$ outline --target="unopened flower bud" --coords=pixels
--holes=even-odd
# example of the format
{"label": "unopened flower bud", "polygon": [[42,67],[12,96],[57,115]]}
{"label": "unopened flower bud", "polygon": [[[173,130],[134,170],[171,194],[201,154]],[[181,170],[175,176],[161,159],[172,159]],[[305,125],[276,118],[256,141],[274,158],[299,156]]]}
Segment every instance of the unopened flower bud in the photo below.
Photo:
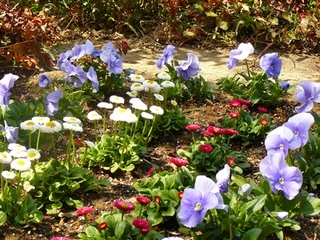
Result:
{"label": "unopened flower bud", "polygon": [[245,198],[249,196],[251,194],[252,188],[250,184],[243,184],[240,188],[239,187],[238,194]]}

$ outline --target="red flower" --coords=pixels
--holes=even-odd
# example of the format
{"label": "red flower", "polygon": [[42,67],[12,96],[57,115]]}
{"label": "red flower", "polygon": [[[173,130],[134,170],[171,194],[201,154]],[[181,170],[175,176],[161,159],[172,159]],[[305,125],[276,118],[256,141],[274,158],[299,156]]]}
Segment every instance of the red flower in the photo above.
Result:
{"label": "red flower", "polygon": [[228,156],[227,159],[227,163],[229,166],[233,166],[235,164],[235,160],[232,156]]}
{"label": "red flower", "polygon": [[98,225],[98,229],[103,230],[107,228],[108,226],[107,222],[103,222]]}
{"label": "red flower", "polygon": [[150,228],[149,227],[147,228],[140,228],[140,232],[143,234],[146,234],[150,232]]}
{"label": "red flower", "polygon": [[238,134],[237,130],[231,129],[224,129],[224,133],[228,135],[237,135]]}
{"label": "red flower", "polygon": [[233,112],[229,114],[229,117],[232,118],[238,118],[239,116],[239,112],[235,111],[237,112]]}
{"label": "red flower", "polygon": [[237,100],[232,100],[229,104],[231,107],[238,108],[242,105],[241,104],[240,100],[236,99]]}
{"label": "red flower", "polygon": [[151,167],[147,173],[148,178],[149,177],[153,175],[151,174],[157,169],[154,167],[155,166]]}
{"label": "red flower", "polygon": [[181,200],[182,198],[184,193],[185,192],[181,191],[179,193],[178,191],[178,196]]}
{"label": "red flower", "polygon": [[114,206],[120,210],[127,212],[131,211],[135,209],[135,207],[133,203],[128,201],[129,202],[127,202],[123,200],[117,200],[114,202]]}
{"label": "red flower", "polygon": [[139,197],[136,197],[137,201],[142,205],[147,205],[152,201],[147,197],[141,196],[137,196]]}
{"label": "red flower", "polygon": [[219,135],[224,134],[224,130],[222,128],[214,126],[210,126],[207,128],[207,132],[208,131],[216,135]]}
{"label": "red flower", "polygon": [[270,125],[269,124],[269,123],[268,119],[265,118],[261,118],[260,121],[261,125],[266,126]]}
{"label": "red flower", "polygon": [[246,106],[250,105],[250,101],[248,100],[239,99],[238,102],[239,100],[241,105],[246,105]]}
{"label": "red flower", "polygon": [[202,135],[208,136],[212,137],[210,136],[213,136],[213,133],[207,130],[206,130],[202,132]]}
{"label": "red flower", "polygon": [[161,197],[157,195],[155,196],[154,197],[154,202],[158,204],[161,202]]}
{"label": "red flower", "polygon": [[74,140],[75,146],[80,147],[85,147],[86,145],[86,144],[83,140],[79,138],[75,138]]}
{"label": "red flower", "polygon": [[72,240],[70,238],[64,237],[54,237],[49,240]]}
{"label": "red flower", "polygon": [[196,131],[200,129],[201,127],[199,125],[195,124],[190,124],[186,126],[186,129],[190,131]]}
{"label": "red flower", "polygon": [[209,153],[213,150],[213,147],[211,145],[207,144],[203,144],[199,146],[199,149],[204,152]]}
{"label": "red flower", "polygon": [[149,228],[150,225],[149,222],[143,219],[138,218],[134,220],[133,221],[132,223],[136,228],[143,229]]}
{"label": "red flower", "polygon": [[176,157],[172,157],[170,160],[170,162],[174,164],[179,167],[188,165],[190,163],[186,160],[181,158]]}
{"label": "red flower", "polygon": [[258,111],[261,113],[267,113],[268,111],[268,109],[264,107],[260,106],[259,108],[258,106]]}
{"label": "red flower", "polygon": [[80,216],[81,215],[86,215],[94,211],[95,210],[91,207],[86,206],[81,208],[80,208],[76,210],[76,214]]}

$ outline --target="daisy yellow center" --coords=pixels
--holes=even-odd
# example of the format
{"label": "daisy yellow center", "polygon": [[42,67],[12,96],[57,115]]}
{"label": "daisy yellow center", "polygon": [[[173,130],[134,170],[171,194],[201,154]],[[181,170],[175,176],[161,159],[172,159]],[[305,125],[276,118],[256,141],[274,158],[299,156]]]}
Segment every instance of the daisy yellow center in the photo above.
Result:
{"label": "daisy yellow center", "polygon": [[136,83],[135,82],[134,87],[140,87],[142,85],[140,83]]}
{"label": "daisy yellow center", "polygon": [[138,75],[134,76],[138,79],[140,79],[140,76]]}
{"label": "daisy yellow center", "polygon": [[25,161],[24,160],[21,160],[17,161],[17,164],[20,166],[24,166],[25,165]]}
{"label": "daisy yellow center", "polygon": [[121,108],[119,112],[121,113],[125,113],[126,111],[126,109],[122,108]]}
{"label": "daisy yellow center", "polygon": [[201,206],[201,203],[197,203],[194,209],[197,211],[200,210]]}
{"label": "daisy yellow center", "polygon": [[28,124],[25,125],[30,126],[34,126],[35,125],[34,122],[30,122],[32,121],[26,123]]}
{"label": "daisy yellow center", "polygon": [[30,158],[32,158],[36,156],[36,153],[34,152],[30,152],[29,155]]}
{"label": "daisy yellow center", "polygon": [[279,181],[280,184],[284,184],[284,179],[282,178],[280,178]]}
{"label": "daisy yellow center", "polygon": [[52,127],[52,128],[56,127],[56,123],[55,123],[51,121],[47,122],[46,125],[48,127]]}
{"label": "daisy yellow center", "polygon": [[152,84],[155,82],[152,80],[147,80],[147,83]]}
{"label": "daisy yellow center", "polygon": [[7,154],[2,152],[1,154],[0,152],[0,156],[6,158],[7,156]]}

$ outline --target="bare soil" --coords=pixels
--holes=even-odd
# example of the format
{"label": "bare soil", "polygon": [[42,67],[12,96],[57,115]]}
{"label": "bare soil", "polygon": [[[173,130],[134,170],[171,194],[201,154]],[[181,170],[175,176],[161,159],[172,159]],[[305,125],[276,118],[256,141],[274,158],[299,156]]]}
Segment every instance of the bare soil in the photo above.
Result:
{"label": "bare soil", "polygon": [[[98,179],[107,178],[113,184],[99,192],[78,193],[76,197],[95,209],[89,220],[93,222],[98,218],[101,211],[112,210],[114,201],[121,198],[134,201],[137,194],[132,186],[134,182],[139,181],[144,178],[150,167],[149,163],[143,162],[132,172],[112,174],[100,168],[92,168],[94,174]],[[0,239],[11,240],[32,239],[45,240],[55,236],[64,236],[73,239],[77,239],[77,234],[85,230],[85,223],[83,218],[75,216],[74,209],[64,208],[58,216],[47,216],[41,224],[28,226],[24,228],[8,225],[0,227]],[[228,57],[230,49],[222,49],[212,46],[207,50],[193,45],[192,47],[177,47],[178,54],[174,58],[180,62],[186,60],[188,52],[193,52],[200,58],[201,75],[208,81],[215,81],[219,78],[232,74],[242,69],[241,63],[234,71],[230,71],[225,67],[225,62]],[[156,66],[156,60],[161,56],[164,46],[148,39],[135,39],[128,42],[132,49],[124,58],[124,68],[131,68],[149,78],[153,78],[159,71]],[[280,53],[284,62],[280,79],[289,80],[291,84],[295,84],[304,79],[319,81],[319,74],[320,60],[317,55]],[[160,168],[175,171],[169,163],[170,157],[175,156],[176,151],[181,145],[190,145],[190,136],[182,131],[172,135],[168,135],[149,144],[148,151],[144,158],[151,160],[153,164],[157,164]],[[187,117],[205,128],[215,119],[228,113],[225,107],[231,97],[222,94],[216,96],[215,100],[209,99],[206,103],[186,102],[180,107],[185,110],[195,106],[199,110],[187,112]],[[286,229],[285,234],[285,240],[315,240],[320,238],[320,216],[297,219],[301,224],[301,230],[296,232]],[[240,143],[235,143],[233,147],[244,151],[251,166],[251,170],[246,173],[246,177],[252,177],[260,161],[265,155],[263,142],[253,143],[250,147],[243,148]],[[274,122],[280,124],[286,121],[293,113],[294,106],[298,104],[290,97],[270,111]],[[15,97],[36,92],[33,83],[37,82],[37,74],[28,79],[29,73],[21,73],[27,75],[18,85],[20,89],[16,89]],[[171,223],[160,226],[156,229],[167,235],[179,235],[177,224]],[[47,72],[54,79],[64,75],[58,71]],[[251,59],[253,60],[259,55],[255,55]],[[97,40],[97,44],[103,43]]]}

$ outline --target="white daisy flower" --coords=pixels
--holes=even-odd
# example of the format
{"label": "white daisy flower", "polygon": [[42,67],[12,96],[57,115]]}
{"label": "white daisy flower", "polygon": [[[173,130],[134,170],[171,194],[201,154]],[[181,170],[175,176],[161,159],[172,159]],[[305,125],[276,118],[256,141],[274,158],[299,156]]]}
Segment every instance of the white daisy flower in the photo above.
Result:
{"label": "white daisy flower", "polygon": [[5,170],[1,172],[2,177],[7,180],[11,180],[15,178],[16,176],[16,174],[15,173],[10,171]]}
{"label": "white daisy flower", "polygon": [[6,151],[2,152],[0,152],[0,163],[6,164],[10,164],[12,161],[12,156]]}
{"label": "white daisy flower", "polygon": [[152,120],[153,119],[153,115],[149,113],[145,112],[141,112],[141,117],[143,117],[143,118]]}
{"label": "white daisy flower", "polygon": [[152,88],[145,87],[145,92],[147,92],[151,91],[151,93],[159,93],[162,89],[162,87],[158,84],[156,87]]}
{"label": "white daisy flower", "polygon": [[91,111],[87,114],[87,118],[92,121],[97,120],[101,120],[102,118],[102,116],[98,113],[95,111]]}
{"label": "white daisy flower", "polygon": [[142,83],[145,79],[142,75],[136,74],[130,74],[129,78],[130,78],[131,81],[137,82],[141,82]]}
{"label": "white daisy flower", "polygon": [[15,143],[11,143],[8,145],[8,149],[11,150],[16,150],[27,151],[26,147],[22,145]]}
{"label": "white daisy flower", "polygon": [[164,99],[164,97],[160,94],[155,93],[154,96],[158,101],[163,101]]}
{"label": "white daisy flower", "polygon": [[147,110],[147,105],[139,98],[133,98],[128,101],[132,104],[132,108],[144,111]]}
{"label": "white daisy flower", "polygon": [[24,181],[23,185],[23,189],[27,192],[29,192],[34,189],[35,189],[35,186],[31,185],[29,181]]}
{"label": "white daisy flower", "polygon": [[111,95],[113,96],[110,96],[109,101],[113,103],[122,104],[124,104],[124,99],[125,98],[121,97],[115,95]]}
{"label": "white daisy flower", "polygon": [[81,120],[75,117],[69,117],[67,116],[63,118],[63,121],[70,123],[81,124]]}
{"label": "white daisy flower", "polygon": [[156,75],[157,77],[158,78],[162,80],[170,80],[171,78],[169,74],[165,72],[161,72]]}
{"label": "white daisy flower", "polygon": [[174,100],[172,100],[170,101],[173,106],[177,106],[179,104]]}
{"label": "white daisy flower", "polygon": [[31,161],[35,160],[40,159],[41,156],[39,151],[35,149],[31,148],[29,149],[28,149],[26,153],[27,153],[27,159],[31,160]]}
{"label": "white daisy flower", "polygon": [[40,127],[40,131],[46,133],[51,133],[58,132],[62,130],[62,125],[57,121],[52,120],[54,121],[49,121],[45,123],[45,124]]}
{"label": "white daisy flower", "polygon": [[163,115],[164,113],[164,111],[161,107],[153,105],[151,106],[150,107],[150,111],[154,114],[159,115]]}
{"label": "white daisy flower", "polygon": [[44,117],[36,116],[38,117],[33,117],[32,120],[33,121],[37,124],[42,125],[51,120],[50,119],[49,117]]}
{"label": "white daisy flower", "polygon": [[171,88],[175,86],[175,84],[173,82],[169,81],[163,81],[161,84],[162,87],[165,88]]}
{"label": "white daisy flower", "polygon": [[26,171],[30,169],[31,167],[31,161],[25,158],[19,158],[17,159],[16,159],[12,161],[10,166],[12,167],[10,168],[18,171]]}
{"label": "white daisy flower", "polygon": [[133,91],[137,91],[137,92],[145,90],[144,89],[144,85],[143,85],[140,83],[134,83],[130,86],[130,90]]}
{"label": "white daisy flower", "polygon": [[125,122],[129,123],[133,123],[138,121],[138,119],[136,115],[132,113],[131,114],[127,114],[127,116]]}
{"label": "white daisy flower", "polygon": [[87,147],[92,148],[94,148],[95,144],[91,141],[85,140],[84,141]]}
{"label": "white daisy flower", "polygon": [[116,121],[126,121],[126,119],[128,116],[128,115],[132,114],[131,109],[127,108],[127,109],[120,107],[118,107],[114,109],[113,113],[111,113],[110,118],[111,120]]}
{"label": "white daisy flower", "polygon": [[26,120],[28,121],[21,122],[20,127],[21,129],[26,130],[35,130],[39,129],[39,126],[35,121],[31,120]]}
{"label": "white daisy flower", "polygon": [[127,95],[133,98],[137,97],[138,96],[138,92],[136,91],[131,91],[129,92],[130,91],[126,92]]}
{"label": "white daisy flower", "polygon": [[105,102],[101,102],[97,104],[97,107],[102,108],[108,109],[112,109],[113,107],[113,105],[114,104]]}
{"label": "white daisy flower", "polygon": [[22,151],[18,149],[15,149],[10,151],[10,155],[15,158],[25,158],[27,157],[27,153],[26,151]]}
{"label": "white daisy flower", "polygon": [[152,80],[144,80],[142,84],[143,84],[144,87],[151,88],[151,89],[157,87],[159,85],[156,81]]}
{"label": "white daisy flower", "polygon": [[71,130],[77,132],[83,132],[83,130],[82,126],[79,126],[81,125],[74,123],[70,123],[66,122],[62,124],[64,125],[63,126],[64,130]]}

